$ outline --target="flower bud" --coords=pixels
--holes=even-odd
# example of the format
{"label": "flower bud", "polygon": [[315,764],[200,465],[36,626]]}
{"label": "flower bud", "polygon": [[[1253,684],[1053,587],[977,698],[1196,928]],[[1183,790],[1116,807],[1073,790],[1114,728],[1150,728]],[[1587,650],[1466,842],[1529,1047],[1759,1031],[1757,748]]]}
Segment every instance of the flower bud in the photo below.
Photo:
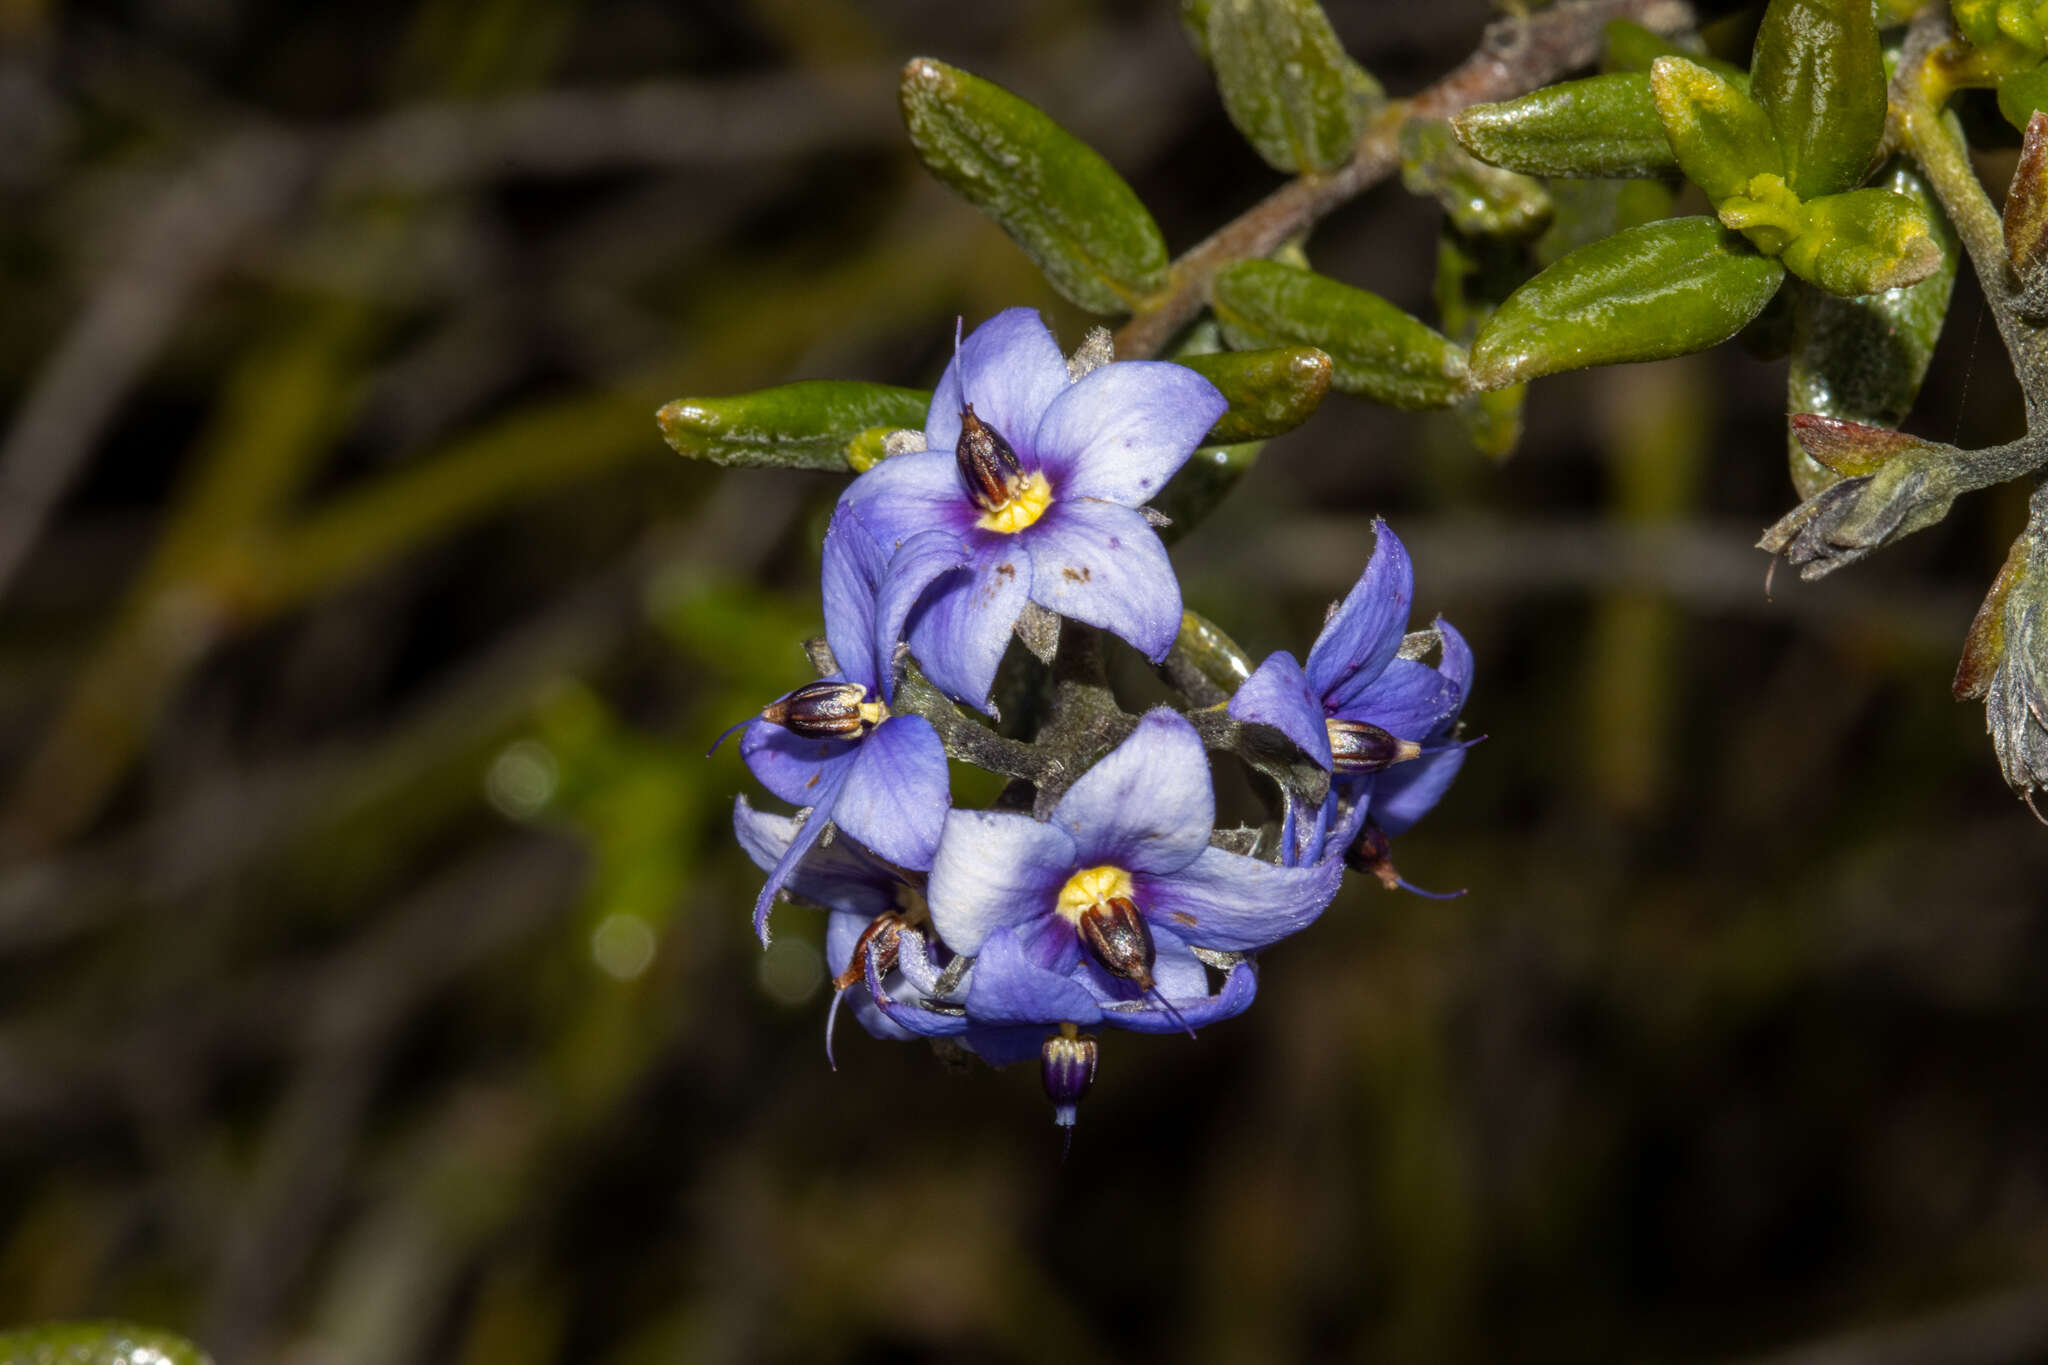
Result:
{"label": "flower bud", "polygon": [[1344,855],[1345,864],[1354,871],[1373,876],[1388,890],[1396,889],[1402,881],[1391,860],[1391,847],[1389,838],[1377,823],[1368,819]]}
{"label": "flower bud", "polygon": [[1415,758],[1423,751],[1418,743],[1399,738],[1383,728],[1366,722],[1350,721],[1332,718],[1326,721],[1332,756],[1332,768],[1335,773],[1350,775],[1379,772],[1399,762]]}
{"label": "flower bud", "polygon": [[1151,970],[1155,957],[1155,949],[1151,934],[1134,902],[1127,897],[1117,896],[1089,907],[1080,917],[1078,925],[1083,943],[1101,966],[1114,975],[1131,981],[1144,991],[1153,988]]}
{"label": "flower bud", "polygon": [[972,500],[984,511],[994,511],[1009,502],[1012,496],[1011,481],[1021,473],[1021,467],[1013,449],[1004,437],[975,414],[971,404],[965,404],[961,413],[961,431],[956,446],[956,461]]}
{"label": "flower bud", "polygon": [[904,916],[891,910],[879,916],[870,923],[855,942],[846,968],[832,980],[835,990],[844,990],[866,979],[868,963],[872,960],[876,976],[884,976],[895,967],[898,959],[901,932],[908,922]]}
{"label": "flower bud", "polygon": [[1041,1048],[1041,1076],[1046,1093],[1055,1105],[1055,1123],[1070,1129],[1075,1121],[1077,1104],[1091,1089],[1097,1068],[1098,1048],[1094,1036],[1079,1034],[1073,1025],[1065,1024],[1060,1033],[1047,1037]]}
{"label": "flower bud", "polygon": [[786,728],[802,737],[820,739],[852,738],[859,735],[864,726],[876,724],[886,715],[880,704],[866,701],[866,687],[856,683],[820,681],[797,689],[763,710],[762,718]]}

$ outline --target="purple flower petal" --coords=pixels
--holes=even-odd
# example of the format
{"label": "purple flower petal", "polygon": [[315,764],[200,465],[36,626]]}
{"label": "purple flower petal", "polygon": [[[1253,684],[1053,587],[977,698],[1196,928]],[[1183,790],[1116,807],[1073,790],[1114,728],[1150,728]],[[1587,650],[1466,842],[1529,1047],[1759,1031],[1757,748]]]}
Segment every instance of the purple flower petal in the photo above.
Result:
{"label": "purple flower petal", "polygon": [[920,715],[901,715],[888,718],[860,743],[830,817],[841,829],[882,858],[902,868],[929,869],[950,801],[949,776],[943,744],[930,722]]}
{"label": "purple flower petal", "polygon": [[1048,971],[1031,960],[1015,929],[1005,927],[991,934],[978,954],[969,979],[966,1001],[967,1016],[978,1027],[1002,1027],[1069,1022],[1086,1027],[1103,1016],[1093,993],[1066,974]]}
{"label": "purple flower petal", "polygon": [[1439,802],[1463,765],[1467,749],[1462,745],[1454,745],[1397,766],[1378,775],[1371,802],[1371,816],[1389,836],[1399,835],[1411,828]]}
{"label": "purple flower petal", "polygon": [[1362,671],[1324,698],[1332,714],[1344,719],[1368,722],[1379,726],[1404,739],[1419,740],[1431,733],[1445,718],[1455,714],[1459,701],[1456,685],[1435,668],[1418,661],[1395,658],[1375,677]]}
{"label": "purple flower petal", "polygon": [[1045,410],[1069,384],[1065,360],[1058,343],[1035,310],[1017,306],[994,315],[966,336],[936,387],[925,424],[928,448],[952,456],[960,433],[960,412],[964,403],[973,403],[978,417],[998,431],[1022,457],[1028,452]]}
{"label": "purple flower petal", "polygon": [[1322,768],[1328,771],[1332,763],[1325,712],[1321,701],[1311,690],[1304,669],[1291,653],[1281,650],[1268,656],[1239,688],[1228,703],[1228,714],[1239,721],[1262,723],[1277,728]]}
{"label": "purple flower petal", "polygon": [[[851,839],[838,839],[825,848],[817,849],[786,877],[782,886],[793,896],[837,912],[847,912],[865,923],[894,906],[897,877],[870,858]],[[801,825],[795,818],[756,810],[743,795],[735,799],[733,822],[737,838],[749,856],[765,873],[776,866]]]}
{"label": "purple flower petal", "polygon": [[1473,655],[1462,635],[1447,621],[1438,616],[1434,624],[1441,637],[1441,655],[1438,669],[1452,684],[1458,694],[1458,709],[1461,710],[1469,695],[1474,669]]}
{"label": "purple flower petal", "polygon": [[993,931],[1005,925],[1024,925],[1054,912],[1059,891],[1076,867],[1074,843],[1062,830],[1019,813],[955,810],[948,812],[926,892],[933,928],[943,942],[957,953],[976,954]]}
{"label": "purple flower petal", "polygon": [[968,1021],[964,1013],[928,1008],[922,1003],[899,1000],[888,990],[882,974],[878,972],[875,962],[871,956],[866,965],[867,989],[865,995],[892,1023],[916,1036],[929,1037],[959,1036],[968,1029]]}
{"label": "purple flower petal", "polygon": [[1166,926],[1193,945],[1228,950],[1252,950],[1279,940],[1313,922],[1336,894],[1343,870],[1341,860],[1327,858],[1307,866],[1283,867],[1209,846],[1184,870],[1166,877],[1135,876],[1137,901],[1149,922]]}
{"label": "purple flower petal", "polygon": [[933,956],[932,948],[922,931],[907,928],[900,931],[897,968],[908,985],[919,995],[934,997],[939,996],[938,979],[943,967]]}
{"label": "purple flower petal", "polygon": [[817,792],[817,803],[793,834],[789,843],[772,869],[757,899],[753,920],[755,931],[765,947],[770,940],[768,917],[776,896],[814,845],[828,824],[831,805],[837,798],[846,773],[844,764],[827,769]]}
{"label": "purple flower petal", "polygon": [[889,656],[881,655],[878,669],[875,641],[876,596],[889,559],[862,520],[849,506],[838,507],[826,532],[822,555],[822,594],[827,638],[843,677],[870,689],[877,689]]}
{"label": "purple flower petal", "polygon": [[938,576],[967,562],[970,553],[965,543],[948,531],[935,529],[917,534],[904,541],[888,563],[875,610],[873,647],[881,680],[881,688],[885,701],[893,701],[895,678],[893,664],[895,647],[904,637],[906,623],[918,599]]}
{"label": "purple flower petal", "polygon": [[1164,658],[1179,631],[1183,612],[1180,589],[1164,547],[1139,511],[1109,502],[1058,498],[1038,522],[1017,538],[1029,540],[1033,569],[1031,598],[1057,613],[1105,629],[1131,643],[1155,663]]}
{"label": "purple flower petal", "polygon": [[1412,565],[1404,545],[1383,521],[1375,521],[1376,545],[1366,569],[1319,635],[1310,652],[1305,669],[1312,689],[1325,699],[1354,677],[1370,680],[1395,658],[1409,617],[1413,591]]}
{"label": "purple flower petal", "polygon": [[749,723],[742,735],[740,749],[743,760],[757,779],[778,798],[798,806],[814,806],[830,772],[842,769],[859,747],[859,740],[822,740],[802,737],[782,726],[759,718]]}
{"label": "purple flower petal", "polygon": [[979,515],[967,495],[951,448],[890,456],[855,479],[841,496],[840,505],[853,508],[884,551],[891,554],[911,537],[933,529],[945,529],[963,535]]}
{"label": "purple flower petal", "polygon": [[1032,585],[1032,561],[1017,537],[990,535],[975,547],[967,566],[937,577],[910,618],[908,637],[911,649],[929,680],[947,694],[986,711],[991,685]]}
{"label": "purple flower petal", "polygon": [[1201,739],[1186,718],[1164,706],[1147,712],[1130,735],[1079,777],[1052,811],[1051,823],[1070,835],[1078,867],[1109,865],[1133,872],[1172,873],[1190,864],[1207,846],[1214,819],[1214,798],[1210,771]]}
{"label": "purple flower petal", "polygon": [[1215,995],[1203,994],[1190,997],[1166,995],[1174,1010],[1171,1014],[1150,998],[1131,1004],[1106,1007],[1103,1011],[1103,1022],[1112,1026],[1145,1033],[1177,1033],[1186,1028],[1199,1028],[1240,1014],[1251,1005],[1256,994],[1257,978],[1256,968],[1249,962],[1239,962],[1230,970],[1221,989]]}
{"label": "purple flower petal", "polygon": [[1227,401],[1210,382],[1192,370],[1163,361],[1116,362],[1093,371],[1053,399],[1038,426],[1034,445],[1058,497],[1099,499],[1134,507],[1152,498],[1185,462],[1227,407]]}

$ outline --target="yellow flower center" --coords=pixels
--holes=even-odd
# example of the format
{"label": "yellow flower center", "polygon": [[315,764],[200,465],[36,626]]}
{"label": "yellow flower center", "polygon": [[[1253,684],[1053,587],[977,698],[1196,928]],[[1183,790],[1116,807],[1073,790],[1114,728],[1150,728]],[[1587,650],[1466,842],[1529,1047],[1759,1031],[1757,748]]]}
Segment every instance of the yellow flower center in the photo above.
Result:
{"label": "yellow flower center", "polygon": [[1077,925],[1089,909],[1117,898],[1132,898],[1134,889],[1130,874],[1110,864],[1075,872],[1060,891],[1056,910],[1060,915]]}
{"label": "yellow flower center", "polygon": [[1053,502],[1050,486],[1043,474],[1035,472],[1010,484],[1008,500],[977,518],[977,526],[1006,534],[1014,534],[1034,524]]}

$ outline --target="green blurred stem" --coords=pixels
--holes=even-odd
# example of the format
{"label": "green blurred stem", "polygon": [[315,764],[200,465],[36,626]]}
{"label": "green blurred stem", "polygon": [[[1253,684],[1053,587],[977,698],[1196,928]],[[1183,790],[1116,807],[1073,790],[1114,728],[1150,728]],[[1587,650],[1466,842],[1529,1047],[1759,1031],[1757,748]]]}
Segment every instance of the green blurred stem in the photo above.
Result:
{"label": "green blurred stem", "polygon": [[1571,0],[1525,18],[1502,18],[1488,27],[1477,51],[1442,80],[1408,100],[1395,102],[1365,131],[1350,162],[1330,172],[1305,174],[1291,181],[1178,259],[1170,268],[1167,289],[1143,303],[1115,337],[1120,357],[1156,356],[1206,306],[1212,281],[1223,268],[1238,261],[1265,257],[1339,207],[1391,176],[1401,167],[1401,132],[1410,121],[1445,120],[1470,104],[1502,100],[1527,92],[1597,59],[1607,23],[1627,19],[1664,34],[1697,28],[1697,16],[1690,0]]}

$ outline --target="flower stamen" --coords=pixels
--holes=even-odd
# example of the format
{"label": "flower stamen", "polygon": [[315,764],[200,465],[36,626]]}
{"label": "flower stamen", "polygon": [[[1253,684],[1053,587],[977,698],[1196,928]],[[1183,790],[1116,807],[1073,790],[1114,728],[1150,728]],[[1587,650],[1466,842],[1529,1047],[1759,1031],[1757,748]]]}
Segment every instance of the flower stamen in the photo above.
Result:
{"label": "flower stamen", "polygon": [[826,739],[853,738],[887,720],[889,709],[880,699],[868,700],[866,687],[858,683],[822,681],[801,687],[763,709],[760,717],[805,738]]}
{"label": "flower stamen", "polygon": [[1050,485],[1042,473],[1025,473],[1011,444],[994,428],[979,418],[969,403],[961,409],[961,432],[956,445],[956,461],[971,501],[984,513],[975,524],[985,529],[1013,535],[1035,523],[1052,501]]}

